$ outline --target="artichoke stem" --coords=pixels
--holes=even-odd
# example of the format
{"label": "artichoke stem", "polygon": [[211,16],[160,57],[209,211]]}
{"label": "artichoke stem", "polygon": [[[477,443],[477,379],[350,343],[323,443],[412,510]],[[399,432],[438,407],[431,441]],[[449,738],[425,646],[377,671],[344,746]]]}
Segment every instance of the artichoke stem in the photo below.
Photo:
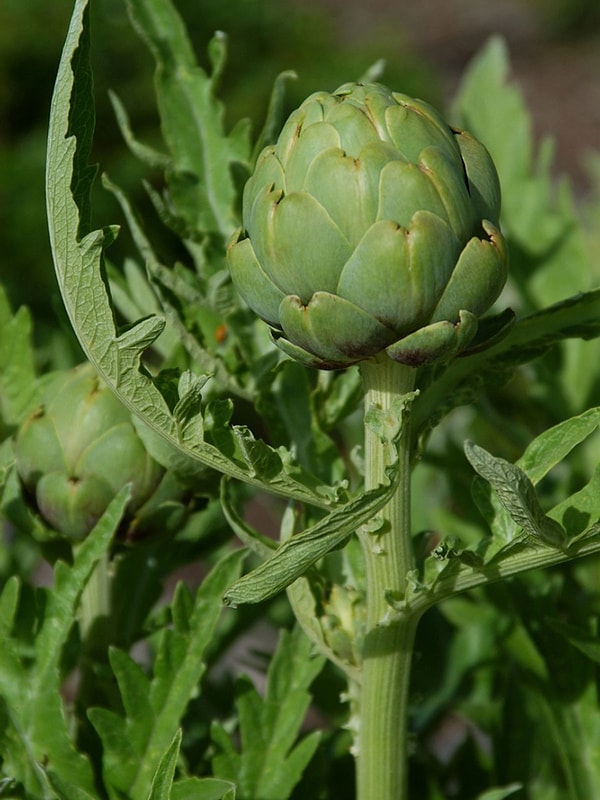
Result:
{"label": "artichoke stem", "polygon": [[[360,530],[359,536],[366,565],[366,603],[367,625],[361,677],[357,750],[357,800],[404,800],[407,796],[408,715],[407,710],[411,662],[418,617],[410,612],[403,616],[392,612],[386,598],[388,591],[396,597],[404,596],[407,574],[414,567],[414,553],[410,528],[410,413],[403,414],[402,428],[398,445],[400,474],[397,491],[382,512],[383,526],[374,531]],[[361,370],[365,391],[365,409],[390,409],[394,400],[413,391],[416,369],[396,363],[387,357],[362,362]],[[385,470],[395,456],[395,445],[383,440],[365,423],[365,488],[374,488],[386,481]]]}

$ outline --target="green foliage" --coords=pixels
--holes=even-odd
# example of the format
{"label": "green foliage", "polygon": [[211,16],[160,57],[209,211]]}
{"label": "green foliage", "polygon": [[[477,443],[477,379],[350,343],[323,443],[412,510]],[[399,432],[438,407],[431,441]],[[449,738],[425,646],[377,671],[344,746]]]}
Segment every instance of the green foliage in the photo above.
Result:
{"label": "green foliage", "polygon": [[36,404],[36,378],[32,340],[32,322],[27,308],[23,307],[13,316],[4,290],[0,286],[0,439],[5,439]]}
{"label": "green foliage", "polygon": [[48,763],[59,780],[92,794],[94,782],[91,766],[87,758],[76,750],[61,701],[61,686],[65,676],[61,670],[61,664],[85,585],[115,532],[127,502],[128,490],[122,490],[113,501],[89,537],[82,545],[72,566],[59,561],[55,566],[55,583],[52,591],[39,589],[36,596],[29,591],[20,596],[19,579],[15,576],[5,584],[0,600],[3,635],[3,644],[0,660],[0,676],[2,705],[0,738],[4,774],[21,784],[29,797],[51,797],[48,777],[43,766]]}
{"label": "green foliage", "polygon": [[[547,137],[535,153],[531,119],[519,89],[507,82],[510,66],[505,43],[499,39],[492,39],[473,62],[462,83],[455,105],[458,122],[483,140],[490,151],[499,172],[503,194],[503,226],[511,242],[512,278],[522,284],[523,297],[537,308],[563,299],[572,294],[571,272],[562,267],[572,259],[581,282],[588,275],[588,280],[576,287],[583,292],[595,285],[596,270],[585,271],[582,267],[585,262],[581,228],[577,224],[574,202],[567,185],[563,182],[558,191],[553,191],[552,156],[552,142]],[[511,119],[510,136],[505,136],[496,123],[499,118]]]}
{"label": "green foliage", "polygon": [[388,486],[366,492],[338,509],[330,513],[316,524],[289,538],[262,565],[230,587],[223,598],[228,604],[234,606],[240,603],[261,602],[286,588],[329,552],[341,546],[358,527],[371,522],[396,488],[395,480],[391,479]]}
{"label": "green foliage", "polygon": [[[57,332],[56,317],[59,305],[56,284],[49,266],[43,193],[45,150],[48,114],[57,64],[73,4],[72,0],[57,0],[50,7],[42,0],[6,0],[0,9],[0,233],[2,241],[1,278],[15,307],[25,302],[36,316],[36,338],[43,355],[63,341],[67,326]],[[177,0],[176,5],[187,21],[189,37],[204,66],[208,66],[207,44],[217,31],[225,31],[232,44],[231,56],[219,82],[227,101],[227,125],[243,116],[251,118],[256,131],[261,127],[273,78],[283,70],[297,69],[298,77],[289,88],[286,104],[290,108],[310,92],[326,84],[332,89],[349,75],[361,76],[376,59],[387,58],[388,69],[404,81],[410,91],[420,95],[435,88],[436,80],[431,70],[408,45],[400,53],[396,36],[389,30],[375,32],[369,42],[341,42],[334,14],[312,8],[283,6],[276,0],[263,0],[259,3],[235,0],[225,4],[207,0]],[[127,107],[135,132],[156,146],[156,119],[150,62],[144,45],[135,41],[121,0],[102,0],[93,6],[94,35],[98,42],[110,42],[110,58],[105,58],[99,48],[94,59],[94,80],[98,105],[98,130],[93,155],[114,178],[143,202],[143,192],[138,189],[140,171],[134,161],[124,157],[108,94],[116,89]],[[93,198],[97,219],[115,211],[110,196],[98,190]],[[117,244],[119,258],[133,254],[131,241],[126,236]],[[70,364],[78,357],[70,352]]]}
{"label": "green foliage", "polygon": [[[225,264],[225,249],[241,220],[241,188],[262,145],[276,139],[289,98],[293,63],[271,70],[274,83],[265,120],[254,136],[247,121],[232,124],[236,108],[247,108],[249,67],[235,51],[228,67],[225,35],[187,25],[169,0],[126,0],[130,21],[154,61],[154,89],[161,136],[141,119],[132,85],[115,70],[111,103],[133,173],[144,173],[143,193],[117,171],[94,188],[96,169],[88,164],[106,127],[104,115],[95,135],[88,0],[77,0],[58,73],[48,137],[47,196],[52,253],[67,314],[87,358],[135,417],[136,431],[153,457],[185,487],[188,516],[178,529],[132,543],[122,537],[129,489],[122,489],[86,540],[72,547],[44,527],[14,468],[14,433],[38,403],[49,377],[37,373],[49,354],[32,348],[31,315],[25,308],[14,313],[0,293],[0,774],[0,796],[76,800],[285,800],[306,797],[333,800],[353,794],[351,757],[365,644],[365,567],[355,532],[379,546],[384,507],[398,489],[402,470],[394,454],[410,417],[416,559],[404,594],[388,592],[384,627],[421,617],[413,682],[411,796],[588,800],[598,794],[598,559],[600,548],[600,400],[599,347],[600,272],[587,253],[588,237],[566,181],[556,184],[549,142],[535,148],[530,116],[520,92],[511,82],[505,43],[494,38],[477,54],[458,91],[453,117],[486,145],[497,164],[503,191],[502,227],[511,252],[511,281],[467,354],[448,363],[419,368],[416,393],[403,397],[388,415],[371,406],[363,416],[359,371],[314,373],[274,352],[265,327],[235,295]],[[383,485],[365,491],[365,455],[359,448],[362,421],[392,455]],[[115,224],[97,227],[91,201],[101,195],[116,201],[135,249],[122,257]],[[263,686],[246,676],[273,625],[283,629]],[[246,551],[230,547],[232,531],[251,551],[248,574],[240,576]],[[252,14],[226,8],[243,31]],[[53,571],[51,586],[40,585],[39,564]],[[186,585],[188,564],[197,566],[198,588]],[[332,76],[330,88],[357,75]],[[223,599],[241,607],[222,613]],[[140,101],[145,117],[150,94]]]}
{"label": "green foliage", "polygon": [[[228,424],[232,411],[228,402],[215,402],[202,418],[201,390],[206,380],[185,372],[176,390],[179,395],[173,409],[161,393],[159,384],[140,368],[142,354],[152,346],[164,328],[166,322],[157,315],[140,319],[120,332],[116,330],[107,286],[104,280],[104,249],[116,235],[116,227],[90,232],[86,211],[93,172],[86,166],[89,144],[88,138],[93,121],[93,99],[89,92],[88,32],[84,4],[80,3],[73,19],[57,84],[54,115],[49,136],[48,189],[52,239],[59,281],[74,328],[82,331],[82,344],[91,361],[123,400],[148,426],[170,442],[188,465],[194,461],[258,485],[279,486],[282,494],[326,507],[336,497],[336,492],[314,480],[297,465],[284,462],[278,453],[253,437],[249,430],[241,426],[230,429]],[[206,156],[200,161],[214,187],[207,190],[213,203],[213,213],[207,233],[227,234],[228,224],[223,204],[231,203],[230,192],[225,189],[221,198],[218,189],[226,170]],[[168,93],[174,82],[174,106],[182,113],[175,101],[185,86],[187,71],[185,50],[181,56],[183,61],[164,90]],[[189,138],[176,146],[195,158],[197,134],[193,129]],[[83,136],[68,136],[72,119],[78,120]],[[197,77],[206,92],[210,92],[210,79],[198,69]],[[58,204],[63,205],[65,195],[69,197],[64,221],[59,222]],[[184,154],[181,166],[174,168],[174,174],[191,169]],[[210,140],[214,133],[201,127],[200,138]],[[202,179],[191,171],[193,186]],[[205,261],[204,251],[200,250],[200,263]],[[78,190],[70,195],[71,182]],[[199,124],[204,126],[205,118],[199,116]],[[71,166],[64,170],[65,159]]]}
{"label": "green foliage", "polygon": [[183,583],[178,585],[171,607],[172,627],[164,628],[156,644],[153,676],[150,680],[132,658],[121,650],[111,650],[110,658],[126,717],[122,717],[109,709],[91,708],[88,714],[103,743],[103,768],[106,786],[112,797],[146,798],[152,784],[151,797],[167,797],[168,793],[159,794],[156,775],[169,772],[162,760],[171,765],[170,774],[173,779],[178,747],[174,749],[173,740],[188,703],[205,670],[204,652],[210,642],[220,611],[220,604],[216,601],[239,572],[242,552],[235,552],[219,565],[203,582],[194,599]]}
{"label": "green foliage", "polygon": [[261,698],[249,679],[242,677],[237,681],[236,692],[241,742],[241,752],[236,751],[233,739],[223,726],[215,724],[211,732],[217,749],[212,763],[216,773],[228,778],[237,785],[240,800],[255,798],[274,800],[289,796],[315,751],[320,736],[316,731],[294,746],[299,727],[304,719],[310,700],[308,689],[322,668],[324,659],[320,657],[311,657],[312,646],[298,627],[292,634],[282,633],[279,646],[269,666],[264,698]]}
{"label": "green foliage", "polygon": [[172,5],[158,1],[145,3],[129,0],[128,6],[133,24],[147,44],[156,62],[155,80],[156,96],[164,141],[168,150],[167,185],[174,212],[184,229],[222,236],[226,240],[231,236],[236,222],[233,207],[235,194],[230,168],[231,164],[247,165],[249,157],[248,126],[243,124],[226,136],[223,127],[223,110],[215,98],[214,90],[224,66],[225,40],[223,35],[217,35],[208,47],[211,66],[210,78],[199,66],[181,19]]}

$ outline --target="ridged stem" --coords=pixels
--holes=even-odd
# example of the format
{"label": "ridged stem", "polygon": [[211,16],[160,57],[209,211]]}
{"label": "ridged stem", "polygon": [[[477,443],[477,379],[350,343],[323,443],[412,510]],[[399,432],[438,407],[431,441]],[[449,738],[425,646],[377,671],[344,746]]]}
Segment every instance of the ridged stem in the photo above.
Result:
{"label": "ridged stem", "polygon": [[[366,567],[366,604],[367,626],[361,677],[357,763],[357,800],[405,800],[407,793],[407,741],[408,735],[407,706],[411,663],[418,617],[411,613],[403,617],[392,613],[386,598],[387,591],[401,597],[404,593],[407,573],[414,567],[414,555],[410,527],[410,416],[408,412],[404,417],[398,444],[382,441],[369,424],[365,422],[365,488],[372,488],[386,482],[386,470],[398,452],[400,473],[397,491],[381,513],[383,525],[374,532],[361,531],[359,535]],[[383,411],[390,409],[394,400],[411,392],[414,386],[415,370],[395,363],[387,358],[364,362],[361,369],[365,391],[365,410],[376,409]]]}

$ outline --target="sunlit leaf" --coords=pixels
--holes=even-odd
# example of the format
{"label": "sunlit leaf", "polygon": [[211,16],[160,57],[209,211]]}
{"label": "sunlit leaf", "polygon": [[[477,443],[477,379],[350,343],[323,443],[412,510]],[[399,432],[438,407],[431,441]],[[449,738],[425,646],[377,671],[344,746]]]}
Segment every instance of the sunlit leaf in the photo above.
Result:
{"label": "sunlit leaf", "polygon": [[[87,24],[87,0],[78,0],[58,72],[49,130],[46,186],[50,236],[58,281],[70,321],[88,358],[125,404],[152,430],[185,460],[198,463],[277,493],[323,507],[336,503],[337,492],[294,464],[290,457],[282,461],[277,453],[245,431],[225,428],[221,434],[232,446],[231,457],[203,439],[202,407],[196,405],[196,432],[191,436],[192,424],[183,438],[169,406],[143,362],[143,356],[161,334],[166,322],[157,315],[138,320],[124,330],[117,330],[104,268],[104,251],[118,231],[114,227],[90,232],[89,195],[95,171],[87,165],[93,127],[94,111],[89,60],[89,34]],[[187,141],[181,144],[177,127],[177,102],[189,104],[197,89],[208,104],[202,113],[220,113],[212,108],[210,80],[194,69],[192,85],[176,86],[165,101],[175,116],[169,124],[174,141],[170,143],[185,165],[192,156]],[[168,45],[177,46],[178,58],[187,59],[180,24],[169,15],[176,14],[164,0],[155,0],[150,4],[139,4],[140,23],[156,48],[162,40],[156,15],[159,5],[174,25]],[[211,162],[209,172],[217,182],[209,184],[216,224],[227,227],[221,212],[230,191],[223,173]],[[162,76],[169,86],[183,74],[169,72]],[[197,156],[208,170],[209,152]]]}

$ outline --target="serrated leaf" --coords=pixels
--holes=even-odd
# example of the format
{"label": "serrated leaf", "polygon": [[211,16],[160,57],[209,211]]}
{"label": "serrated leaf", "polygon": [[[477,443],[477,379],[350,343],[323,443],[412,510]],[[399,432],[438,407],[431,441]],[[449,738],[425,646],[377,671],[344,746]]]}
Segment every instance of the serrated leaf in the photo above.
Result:
{"label": "serrated leaf", "polygon": [[[80,790],[93,792],[94,778],[87,758],[76,751],[67,722],[61,694],[60,663],[64,648],[75,620],[82,592],[96,564],[104,554],[121,520],[130,495],[129,488],[124,488],[114,499],[87,538],[80,546],[71,567],[59,561],[55,566],[55,578],[53,592],[44,592],[45,602],[39,605],[43,610],[33,648],[34,661],[26,666],[21,662],[18,646],[7,636],[0,651],[0,694],[4,702],[10,733],[3,744],[3,762],[34,796],[39,791],[45,798],[44,777],[38,764],[46,763],[58,780],[74,783]],[[10,582],[3,596],[3,604],[14,606],[14,583]]]}
{"label": "serrated leaf", "polygon": [[[515,465],[506,466],[506,461],[500,467],[514,474],[515,485],[519,484],[531,502],[530,511],[534,516],[541,513],[532,485],[537,483],[578,445],[594,432],[600,423],[600,408],[591,408],[582,414],[563,421],[544,432],[533,440]],[[542,525],[547,525],[547,520],[551,520],[567,532],[569,544],[573,544],[583,537],[593,533],[600,517],[600,503],[598,499],[598,484],[600,473],[597,469],[589,483],[577,492],[566,498],[551,509]],[[493,528],[496,535],[509,539],[509,525],[497,508],[486,509],[489,500],[478,485],[474,483],[473,494],[480,509]],[[515,517],[506,503],[499,498],[503,508],[514,521]],[[477,459],[477,454],[469,444],[468,451]],[[490,478],[476,468],[480,475],[491,483]],[[552,523],[549,544],[553,544]],[[559,528],[555,528],[556,534],[560,536]]]}
{"label": "serrated leaf", "polygon": [[109,654],[111,667],[116,678],[126,717],[131,723],[127,729],[127,737],[138,749],[142,749],[147,731],[154,721],[152,710],[148,701],[150,689],[150,681],[144,671],[127,653],[112,647]]}
{"label": "serrated leaf", "polygon": [[[189,331],[181,317],[180,305],[184,301],[187,306],[196,308],[205,304],[190,284],[189,279],[185,281],[176,270],[169,269],[160,262],[137,214],[125,192],[104,174],[102,183],[116,198],[127,220],[129,229],[140,254],[152,279],[156,294],[151,290],[145,277],[143,283],[138,277],[136,283],[143,292],[138,291],[133,295],[137,299],[146,296],[146,302],[137,306],[139,315],[145,313],[164,313],[167,320],[166,334],[153,344],[158,352],[168,355],[172,352],[176,344],[182,344],[188,351],[197,367],[217,378],[222,386],[238,396],[244,396],[236,381],[229,375],[222,362],[202,346],[201,342]],[[121,282],[112,278],[111,285],[115,306],[123,305],[123,291],[117,293]],[[176,231],[184,238],[189,235],[189,231]],[[132,322],[137,316],[128,316]],[[134,311],[129,301],[129,311]],[[160,305],[156,299],[160,297]]]}
{"label": "serrated leaf", "polygon": [[125,107],[115,92],[109,91],[109,96],[115,115],[119,127],[124,140],[133,154],[141,161],[154,168],[167,169],[171,166],[171,159],[168,155],[140,142],[136,139],[132,130],[127,112]]}
{"label": "serrated leaf", "polygon": [[[594,269],[586,252],[581,225],[577,217],[573,200],[566,186],[556,187],[556,180],[550,169],[549,148],[547,142],[536,155],[532,121],[521,92],[509,79],[510,67],[506,43],[499,37],[492,37],[475,58],[465,74],[456,102],[458,122],[484,143],[491,153],[499,174],[503,197],[501,222],[509,245],[513,281],[522,291],[516,302],[527,310],[553,305],[538,314],[521,319],[505,340],[487,351],[455,360],[438,380],[423,391],[414,408],[413,422],[417,427],[434,424],[453,407],[474,401],[486,385],[493,386],[505,381],[517,365],[543,354],[552,346],[564,339],[591,339],[599,336],[598,292],[570,297],[574,286],[584,291],[593,287]],[[592,391],[593,370],[582,371],[582,364],[597,360],[598,348],[572,341],[564,348],[563,389],[574,413],[585,407],[587,394]],[[505,119],[511,119],[510,135],[506,135]]]}
{"label": "serrated leaf", "polygon": [[[222,431],[222,437],[234,445],[235,456],[229,457],[198,435],[183,441],[178,435],[177,424],[166,401],[142,361],[144,352],[153,344],[165,323],[157,317],[140,320],[124,331],[116,331],[109,289],[104,276],[104,249],[114,238],[117,229],[107,228],[89,233],[89,195],[95,171],[87,168],[94,114],[89,57],[89,37],[87,19],[88,0],[77,0],[70,29],[61,60],[52,105],[48,143],[46,193],[51,244],[59,286],[71,323],[88,358],[126,406],[185,460],[199,463],[275,493],[326,508],[337,502],[337,490],[324,484],[286,458],[279,473],[273,475],[271,466],[278,457],[259,444],[260,462],[269,464],[267,475],[258,474],[254,456],[247,462],[240,454],[232,430]],[[165,12],[168,36],[165,47],[178,46],[176,61],[187,58],[184,52],[188,46],[181,37],[180,22],[173,17],[174,11],[164,0],[154,0],[150,3],[134,3],[139,23],[159,51],[162,45],[161,13]],[[229,203],[229,189],[212,183],[210,193],[220,217],[223,205]],[[190,140],[169,142],[183,160],[209,157],[206,152],[192,156]],[[211,157],[210,174],[213,180],[227,183],[227,164],[220,170],[221,159]],[[208,83],[196,99],[205,114],[214,113]],[[191,102],[193,95],[185,93],[198,88],[195,82],[205,80],[192,70],[191,84],[184,87],[185,103]],[[168,108],[165,113],[175,115],[168,125],[175,140],[179,137],[176,122],[179,118],[177,108]],[[168,106],[181,96],[176,92],[166,100]],[[202,431],[202,420],[198,415],[197,428]]]}
{"label": "serrated leaf", "polygon": [[[126,219],[133,239],[139,252],[145,264],[158,264],[159,262],[152,245],[144,230],[136,212],[124,191],[122,190],[104,174],[102,177],[102,186],[112,193],[118,201]],[[150,310],[146,307],[146,313]]]}
{"label": "serrated leaf", "polygon": [[234,607],[240,604],[260,602],[271,597],[284,589],[307,572],[308,569],[329,552],[338,547],[360,526],[370,521],[387,502],[395,490],[395,483],[392,479],[389,484],[363,493],[339,508],[331,512],[316,524],[293,536],[279,546],[273,555],[254,570],[240,579],[228,589],[224,596],[224,602]]}
{"label": "serrated leaf", "polygon": [[[515,237],[524,247],[539,254],[545,253],[569,233],[569,219],[556,205],[550,169],[552,146],[548,139],[543,144],[539,153],[535,154],[532,118],[520,89],[509,81],[510,61],[506,42],[500,36],[493,36],[472,61],[465,73],[455,103],[455,107],[460,123],[482,142],[490,152],[498,171],[503,192],[503,223],[510,236]],[[510,136],[500,122],[511,119]],[[557,300],[556,296],[546,301]],[[564,287],[568,292],[568,281]]]}
{"label": "serrated leaf", "polygon": [[[584,292],[598,285],[598,271],[590,256],[579,205],[574,198],[567,178],[558,179],[552,165],[554,144],[547,137],[538,148],[538,137],[534,135],[534,122],[526,104],[523,92],[512,79],[506,43],[498,37],[492,37],[466,70],[457,99],[458,125],[466,128],[487,146],[497,167],[502,188],[502,210],[501,221],[511,256],[512,283],[520,290],[521,307],[527,309],[543,307],[569,296],[575,287]],[[561,390],[569,404],[570,413],[577,413],[595,401],[593,397],[595,371],[586,367],[600,358],[600,344],[586,345],[573,341],[561,349]],[[505,119],[511,119],[510,135],[506,135]]]}
{"label": "serrated leaf", "polygon": [[98,522],[77,550],[73,564],[70,568],[62,561],[56,562],[54,588],[47,605],[44,623],[36,638],[36,651],[38,659],[38,681],[44,682],[44,669],[52,670],[59,660],[61,651],[73,623],[82,591],[98,561],[105,553],[120,524],[131,495],[131,488],[127,485],[115,496]]}
{"label": "serrated leaf", "polygon": [[574,296],[518,320],[503,340],[487,350],[455,359],[440,375],[425,372],[422,377],[421,390],[413,405],[411,418],[415,435],[421,435],[436,424],[447,413],[458,406],[472,403],[488,384],[492,386],[506,382],[517,366],[543,355],[550,347],[565,339],[591,339],[600,336],[600,289]]}
{"label": "serrated leaf", "polygon": [[216,231],[227,241],[238,225],[234,203],[236,195],[230,170],[231,162],[246,162],[249,157],[249,143],[226,137],[223,130],[223,109],[214,96],[214,85],[222,68],[225,55],[225,40],[219,34],[210,46],[214,75],[208,76],[199,66],[181,18],[169,0],[128,0],[128,9],[134,25],[150,49],[156,61],[155,85],[163,136],[172,157],[172,168],[168,177],[173,202],[179,213],[193,228],[203,232]]}
{"label": "serrated leaf", "polygon": [[104,754],[103,758],[105,783],[132,800],[146,800],[158,765],[172,742],[191,697],[195,694],[205,669],[204,652],[210,641],[222,609],[220,598],[226,588],[239,573],[244,551],[234,551],[221,560],[203,581],[194,598],[182,583],[177,589],[172,604],[172,627],[163,629],[158,642],[152,677],[149,681],[127,654],[115,650],[111,652],[111,662],[121,691],[126,717],[120,717],[107,709],[92,709],[89,713],[90,719],[102,739]]}
{"label": "serrated leaf", "polygon": [[35,406],[38,401],[38,393],[35,369],[31,315],[25,307],[20,308],[14,315],[11,310],[4,289],[0,285],[0,440],[7,433],[15,428]]}
{"label": "serrated leaf", "polygon": [[492,485],[501,504],[510,515],[516,525],[523,529],[526,536],[560,548],[564,547],[566,540],[565,531],[559,523],[544,514],[530,479],[519,467],[503,459],[493,456],[479,446],[465,442],[465,453],[475,471]]}
{"label": "serrated leaf", "polygon": [[104,780],[106,787],[123,793],[127,793],[139,762],[139,752],[135,741],[131,738],[126,720],[118,714],[108,709],[102,708],[90,708],[86,714],[96,731],[102,743],[103,752],[102,761]]}
{"label": "serrated leaf", "polygon": [[214,726],[213,739],[218,751],[213,760],[213,768],[216,775],[225,777],[237,784],[240,796],[274,800],[289,797],[318,745],[318,734],[313,733],[294,746],[310,700],[308,688],[322,667],[325,659],[312,656],[312,645],[300,628],[296,628],[292,633],[282,631],[278,648],[269,667],[264,699],[260,698],[249,679],[241,677],[236,692],[242,743],[241,752],[236,751],[228,734],[219,726]]}

